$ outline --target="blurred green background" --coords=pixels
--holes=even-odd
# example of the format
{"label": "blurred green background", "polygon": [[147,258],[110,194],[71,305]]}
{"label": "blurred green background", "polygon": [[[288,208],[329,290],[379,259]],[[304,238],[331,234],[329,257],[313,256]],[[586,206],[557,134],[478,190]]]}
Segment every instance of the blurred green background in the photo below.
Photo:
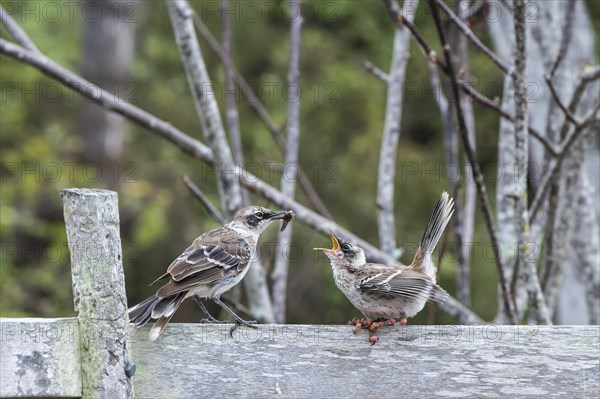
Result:
{"label": "blurred green background", "polygon": [[[187,156],[167,142],[131,124],[126,124],[124,151],[116,162],[101,167],[85,160],[77,120],[84,99],[29,67],[3,56],[0,60],[2,91],[0,122],[2,167],[0,206],[2,246],[0,276],[0,314],[4,317],[34,316],[53,317],[73,315],[69,258],[59,192],[66,187],[111,188],[119,192],[121,225],[127,289],[130,306],[156,290],[148,285],[199,233],[218,226],[178,179],[186,173],[219,205],[213,173],[207,166]],[[301,56],[301,165],[338,222],[373,244],[378,244],[375,200],[380,141],[384,125],[385,85],[361,68],[364,59],[388,71],[392,41],[392,25],[381,1],[349,1],[323,2],[303,1],[304,19]],[[450,186],[444,170],[443,125],[432,93],[426,61],[413,42],[407,74],[399,150],[396,191],[397,241],[406,249],[402,261],[409,262],[440,192]],[[164,1],[142,1],[133,18],[137,38],[127,86],[118,86],[121,96],[201,140],[202,135],[172,32]],[[284,92],[289,58],[289,20],[285,17],[287,2],[278,1],[262,7],[260,18],[244,12],[244,2],[236,2],[240,17],[234,19],[234,62],[244,77],[255,86],[276,123],[285,123],[288,106]],[[327,261],[313,252],[312,247],[325,245],[329,240],[298,222],[293,225],[294,248],[289,277],[287,323],[344,323],[358,313],[335,287]],[[76,11],[71,19],[66,11],[58,20],[29,17],[17,18],[42,52],[72,71],[81,69],[83,18]],[[268,162],[282,162],[282,156],[267,130],[241,97],[238,103],[245,158],[252,171],[274,186],[279,186],[281,174],[269,172]],[[472,255],[471,281],[473,310],[489,321],[496,311],[496,274],[487,234],[478,210]],[[495,163],[498,122],[497,114],[475,104],[478,155],[484,169]],[[503,74],[478,51],[471,49],[471,68],[486,96],[501,96]],[[454,293],[456,251],[450,234],[438,280],[450,293]],[[222,66],[200,39],[221,108],[225,99]],[[206,12],[217,2],[192,3],[215,36],[221,38],[220,16]],[[439,42],[423,1],[414,22],[433,45]],[[198,321],[201,315],[190,302],[175,317],[174,321]],[[50,2],[0,2],[21,13]],[[597,36],[600,12],[599,1],[589,0],[588,4]],[[271,267],[273,255],[265,245],[262,252],[265,265]],[[275,242],[277,228],[267,230],[262,242]],[[489,39],[484,25],[473,29],[488,44]],[[437,323],[454,323],[453,319],[437,311]],[[428,312],[422,312],[413,323],[425,322]],[[494,182],[490,180],[486,186],[494,200]],[[306,205],[308,201],[298,187],[297,198]],[[269,206],[264,200],[252,196],[252,202]],[[415,175],[406,173],[414,166],[419,172]],[[0,28],[2,38],[9,39],[7,32]],[[435,168],[443,173],[423,173]]]}

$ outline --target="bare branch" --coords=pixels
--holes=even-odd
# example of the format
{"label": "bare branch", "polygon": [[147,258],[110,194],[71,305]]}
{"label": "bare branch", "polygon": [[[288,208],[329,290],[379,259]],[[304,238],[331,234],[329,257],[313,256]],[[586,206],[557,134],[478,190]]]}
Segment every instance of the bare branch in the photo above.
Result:
{"label": "bare branch", "polygon": [[[380,153],[378,172],[377,199],[379,236],[381,250],[392,255],[396,250],[395,218],[394,209],[394,197],[396,162],[400,132],[400,128],[402,113],[403,87],[409,55],[410,33],[402,24],[395,24],[392,58],[388,80],[384,127]],[[405,0],[402,12],[397,11],[398,6],[395,0],[386,1],[387,8],[402,14],[409,10],[416,10],[419,0]],[[406,18],[407,22],[412,22],[415,12],[410,12]]]}
{"label": "bare branch", "polygon": [[210,201],[204,194],[197,185],[195,185],[187,175],[182,175],[181,178],[183,182],[186,186],[192,195],[198,199],[212,218],[216,221],[221,225],[228,223],[223,216],[219,211]]}
{"label": "bare branch", "polygon": [[556,72],[565,56],[566,52],[568,51],[571,38],[575,6],[577,1],[569,1],[566,5],[566,15],[563,22],[561,43],[554,63],[549,76],[549,81],[553,78]]}
{"label": "bare branch", "polygon": [[[462,31],[465,36],[505,73],[509,73],[510,69],[509,65],[504,61],[495,53],[484,44],[480,40],[458,16],[441,0],[434,0],[436,7],[433,12],[439,12],[439,9],[442,9],[452,22]],[[440,18],[439,15],[433,17]]]}
{"label": "bare branch", "polygon": [[[459,83],[464,92],[468,94],[472,98],[479,103],[495,111],[510,122],[514,123],[514,117],[505,110],[500,107],[497,102],[489,99],[477,91],[472,86],[463,83]],[[531,126],[528,126],[528,133],[537,139],[552,156],[556,156],[558,152],[557,147],[543,135]]]}
{"label": "bare branch", "polygon": [[[234,80],[234,74],[232,48],[232,31],[231,22],[227,11],[228,5],[228,0],[221,0],[220,4],[221,10],[223,51],[224,58],[222,62],[225,80],[226,102],[226,117],[227,125],[232,146],[233,156],[236,163],[244,168],[244,157],[241,139],[239,120],[239,115],[236,102],[236,88]],[[245,190],[241,190],[242,202],[244,206],[248,205],[248,199]]]}
{"label": "bare branch", "polygon": [[[286,143],[282,135],[283,126],[277,126],[270,116],[268,112],[252,88],[240,73],[233,67],[233,75],[235,82],[251,107],[270,132],[280,151],[285,152]],[[306,174],[300,168],[299,173],[299,184],[314,208],[322,215],[331,219],[332,216],[309,179]],[[218,58],[223,63],[226,57],[224,50],[205,25],[195,11],[193,17],[196,28],[201,35]]]}
{"label": "bare branch", "polygon": [[[289,93],[288,98],[292,98],[288,106],[288,126],[287,143],[285,155],[285,165],[289,167],[284,169],[281,180],[281,192],[290,198],[294,198],[298,170],[297,166],[298,162],[300,131],[300,89],[299,85],[301,29],[303,21],[300,0],[290,0],[291,25],[290,44],[290,62],[288,74],[288,87]],[[287,281],[292,228],[288,228],[278,233],[278,249],[276,253],[275,264],[272,276],[272,292],[275,321],[284,324],[285,318]]]}
{"label": "bare branch", "polygon": [[588,126],[596,121],[597,114],[600,109],[600,102],[597,102],[591,110],[581,121],[569,135],[565,138],[561,144],[557,155],[546,169],[548,170],[543,177],[535,196],[530,206],[531,224],[536,217],[540,209],[541,205],[545,198],[551,185],[556,181],[563,162],[569,151],[572,146],[586,130]]}
{"label": "bare branch", "polygon": [[386,83],[389,83],[389,75],[384,72],[370,62],[366,60],[364,60],[362,64],[363,68],[368,72],[380,80]]}
{"label": "bare branch", "polygon": [[[395,11],[395,9],[388,9],[391,13],[393,20],[408,27],[420,47],[427,57],[429,61],[435,63],[445,74],[449,74],[446,65],[437,56],[431,57],[430,54],[435,55],[435,52],[420,33],[414,24],[409,21],[402,15],[398,15]],[[470,96],[476,101],[485,106],[496,111],[502,116],[512,122],[513,117],[498,107],[497,103],[489,99],[480,93],[467,83],[458,79],[458,84],[462,90]],[[529,133],[541,143],[551,154],[556,155],[556,150],[553,144],[543,135],[533,128],[529,126]],[[474,35],[467,26],[463,27],[468,30]]]}
{"label": "bare branch", "polygon": [[[467,129],[462,108],[460,101],[454,101],[459,129],[466,155],[469,162],[472,165],[479,198],[484,217],[491,239],[504,303],[507,314],[512,321],[516,324],[518,320],[515,308],[510,294],[510,290],[501,258],[500,250],[491,210],[480,166],[477,161],[474,149],[470,145]],[[427,0],[431,9],[443,50],[450,77],[452,83],[453,95],[455,99],[460,98],[459,88],[456,75],[451,60],[451,54],[445,32],[442,24],[437,6],[438,0]]]}
{"label": "bare branch", "polygon": [[[34,53],[0,38],[0,52],[16,60],[34,67],[41,72],[56,80],[109,111],[117,113],[155,134],[171,142],[184,152],[194,158],[209,164],[214,164],[214,156],[211,149],[166,122],[143,110],[118,98],[58,65],[43,55]],[[329,229],[364,249],[367,257],[374,262],[387,263],[393,263],[395,259],[337,224],[333,221],[284,196],[281,192],[240,167],[236,166],[232,173],[239,179],[241,184],[263,198],[281,208],[293,210],[296,215],[296,220],[327,236]],[[451,296],[441,307],[450,315],[456,317],[460,315],[471,322],[476,323],[483,323],[482,319]]]}
{"label": "bare branch", "polygon": [[42,54],[33,52],[0,38],[0,52],[19,61],[33,66],[48,76],[57,80],[89,100],[100,105],[107,110],[123,116],[137,124],[152,131],[176,145],[184,152],[196,158],[211,164],[215,162],[212,150],[197,140],[187,135],[167,122],[117,97],[94,84],[63,68]]}
{"label": "bare branch", "polygon": [[0,21],[5,28],[22,47],[28,50],[36,53],[40,53],[39,49],[35,45],[24,31],[5,10],[0,4]]}
{"label": "bare branch", "polygon": [[[456,239],[460,246],[460,251],[457,258],[457,269],[456,278],[458,299],[466,306],[470,306],[470,247],[473,237],[477,196],[477,191],[474,181],[472,167],[467,161],[464,168],[466,177],[463,184],[465,196],[463,208],[459,192],[454,198],[459,201],[455,204],[455,231]],[[450,37],[451,46],[457,49],[457,56],[458,68],[465,80],[469,81],[471,76],[469,64],[468,45],[467,38],[454,32]],[[469,97],[460,96],[471,148],[476,148],[475,123],[473,105]],[[457,13],[462,17],[467,11],[468,4],[464,2],[456,2]],[[458,148],[458,139],[452,140]],[[458,166],[458,153],[456,159]]]}
{"label": "bare branch", "polygon": [[515,136],[515,161],[514,208],[517,226],[517,241],[518,249],[516,255],[517,269],[522,272],[531,305],[535,309],[538,323],[551,324],[551,322],[537,274],[536,265],[531,259],[530,252],[534,246],[530,246],[532,239],[527,204],[527,182],[529,158],[528,134],[527,130],[528,122],[528,105],[527,88],[525,84],[526,49],[525,0],[514,0],[515,59],[515,67],[512,73],[512,80],[516,88],[515,97],[515,120],[514,124]]}
{"label": "bare branch", "polygon": [[[488,0],[484,0],[480,1],[476,1],[467,9],[462,13],[460,15],[462,21],[467,22],[471,26],[476,25],[487,18],[486,14],[489,9],[489,4]],[[465,9],[469,5],[465,3]]]}
{"label": "bare branch", "polygon": [[577,126],[581,124],[581,123],[573,114],[570,109],[565,106],[559,96],[551,80],[550,76],[546,76],[545,79],[550,89],[552,95],[554,99],[557,104],[561,109],[569,121],[570,121]]}
{"label": "bare branch", "polygon": [[[217,181],[223,210],[228,218],[243,205],[241,186],[237,177],[229,171],[240,167],[235,164],[226,136],[214,92],[205,89],[210,86],[211,81],[204,62],[194,28],[192,17],[193,11],[186,0],[167,0],[168,9],[180,54],[188,80],[198,115],[201,123],[204,136],[212,150],[217,163],[218,177]],[[255,264],[250,267],[244,283],[250,307],[256,318],[269,322],[273,322],[274,318],[272,306],[265,275],[263,268]]]}
{"label": "bare branch", "polygon": [[436,53],[427,42],[415,26],[413,22],[415,12],[410,13],[408,18],[404,15],[404,11],[400,9],[395,0],[385,0],[385,5],[390,16],[397,27],[404,26],[408,28],[419,45],[424,54],[430,62],[434,62],[446,73],[448,72],[446,66],[442,60],[440,60]]}
{"label": "bare branch", "polygon": [[186,0],[167,0],[169,14],[171,18],[176,40],[195,104],[197,113],[201,123],[204,136],[213,151],[217,165],[219,179],[217,181],[222,205],[222,209],[227,216],[231,216],[238,209],[242,206],[241,190],[238,182],[228,173],[222,173],[222,169],[231,169],[234,164],[233,156],[229,147],[214,92],[206,89],[211,83],[193,26],[191,18],[192,14],[191,8]]}

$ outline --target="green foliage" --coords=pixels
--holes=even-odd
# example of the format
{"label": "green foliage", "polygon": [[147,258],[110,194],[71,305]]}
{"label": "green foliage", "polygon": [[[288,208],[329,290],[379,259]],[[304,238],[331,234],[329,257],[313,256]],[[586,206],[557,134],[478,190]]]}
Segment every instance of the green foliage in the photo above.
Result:
{"label": "green foliage", "polygon": [[[132,303],[155,291],[147,286],[200,233],[217,225],[179,182],[179,175],[187,173],[218,206],[214,170],[183,154],[169,143],[131,124],[126,126],[124,151],[117,163],[100,167],[105,179],[94,180],[89,163],[81,159],[83,145],[77,120],[84,99],[61,87],[62,98],[53,102],[43,92],[59,85],[32,68],[2,56],[0,78],[3,88],[0,120],[3,174],[0,195],[0,231],[2,235],[2,266],[0,270],[0,312],[2,316],[59,316],[72,314],[69,261],[59,191],[67,187],[111,187],[119,192],[124,261],[129,298]],[[379,150],[385,107],[385,85],[362,69],[361,64],[366,59],[385,71],[390,66],[392,26],[381,2],[306,0],[304,4],[305,22],[303,26],[301,61],[301,165],[338,222],[374,244],[378,244],[375,199]],[[435,164],[444,167],[442,120],[431,93],[425,58],[413,43],[410,56],[405,94],[398,159],[396,195],[398,242],[405,248],[403,260],[410,263],[410,248],[418,241],[441,191],[448,188],[448,178],[406,173],[409,167]],[[200,128],[163,2],[142,2],[137,17],[137,42],[129,80],[135,89],[127,99],[202,141]],[[261,19],[251,19],[242,11],[245,3],[232,1],[240,9],[234,24],[234,59],[237,68],[255,88],[276,123],[285,124],[288,106],[284,92],[289,54],[289,23],[284,2],[263,6]],[[293,238],[302,256],[292,261],[289,278],[288,321],[308,323],[342,323],[358,313],[334,286],[329,265],[313,253],[312,246],[327,244],[327,239],[296,223]],[[24,17],[20,8],[16,16],[41,50],[57,63],[77,72],[81,63],[83,21],[80,11],[57,22]],[[245,155],[251,171],[277,187],[282,176],[267,167],[267,163],[284,159],[268,132],[241,96],[238,103]],[[472,262],[472,287],[474,310],[489,320],[495,313],[496,276],[491,254],[474,247]],[[483,166],[495,162],[498,118],[495,113],[476,106],[478,154]],[[471,68],[482,84],[501,84],[503,76],[478,50],[471,50]],[[222,108],[225,96],[222,67],[201,39],[203,51]],[[440,270],[441,285],[453,293],[456,258],[451,237]],[[208,12],[216,1],[193,4],[216,37],[221,37],[219,16]],[[434,27],[422,4],[415,22],[429,40],[437,45]],[[474,238],[482,248],[490,242],[479,215]],[[184,320],[196,320],[196,310],[187,306],[188,315],[176,316]],[[439,311],[437,321],[454,322]],[[296,194],[301,202],[308,203],[299,187]],[[270,231],[264,241],[275,241],[275,231]],[[68,175],[68,162],[75,163],[73,176]],[[54,164],[58,165],[61,176],[51,175]],[[589,1],[591,9],[598,10],[597,2]],[[264,253],[267,265],[273,255]],[[426,311],[416,321],[425,322]],[[593,19],[597,30],[598,12]],[[252,196],[253,202],[265,202]],[[59,255],[51,253],[61,247]]]}

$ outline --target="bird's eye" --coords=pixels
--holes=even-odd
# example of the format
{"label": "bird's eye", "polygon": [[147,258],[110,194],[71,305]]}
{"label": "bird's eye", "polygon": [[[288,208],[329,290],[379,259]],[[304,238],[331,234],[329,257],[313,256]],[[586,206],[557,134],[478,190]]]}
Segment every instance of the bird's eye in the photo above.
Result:
{"label": "bird's eye", "polygon": [[264,215],[262,211],[256,211],[258,212],[254,212],[256,213],[254,214],[257,219],[261,219],[265,216]]}
{"label": "bird's eye", "polygon": [[351,250],[351,246],[347,243],[343,243],[341,247],[344,252],[350,251]]}

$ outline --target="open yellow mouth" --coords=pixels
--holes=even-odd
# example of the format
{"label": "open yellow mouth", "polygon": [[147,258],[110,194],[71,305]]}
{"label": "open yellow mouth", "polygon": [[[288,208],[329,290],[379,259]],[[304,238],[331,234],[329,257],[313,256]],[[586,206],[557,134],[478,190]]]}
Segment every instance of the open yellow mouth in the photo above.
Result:
{"label": "open yellow mouth", "polygon": [[333,245],[332,251],[337,251],[340,247],[339,241],[338,240],[335,236],[331,230],[329,230],[330,236],[332,241],[332,245]]}
{"label": "open yellow mouth", "polygon": [[312,248],[315,250],[319,250],[324,251],[328,253],[332,253],[336,251],[340,248],[340,245],[338,240],[335,236],[331,230],[329,230],[330,235],[332,242],[333,249],[323,248]]}

